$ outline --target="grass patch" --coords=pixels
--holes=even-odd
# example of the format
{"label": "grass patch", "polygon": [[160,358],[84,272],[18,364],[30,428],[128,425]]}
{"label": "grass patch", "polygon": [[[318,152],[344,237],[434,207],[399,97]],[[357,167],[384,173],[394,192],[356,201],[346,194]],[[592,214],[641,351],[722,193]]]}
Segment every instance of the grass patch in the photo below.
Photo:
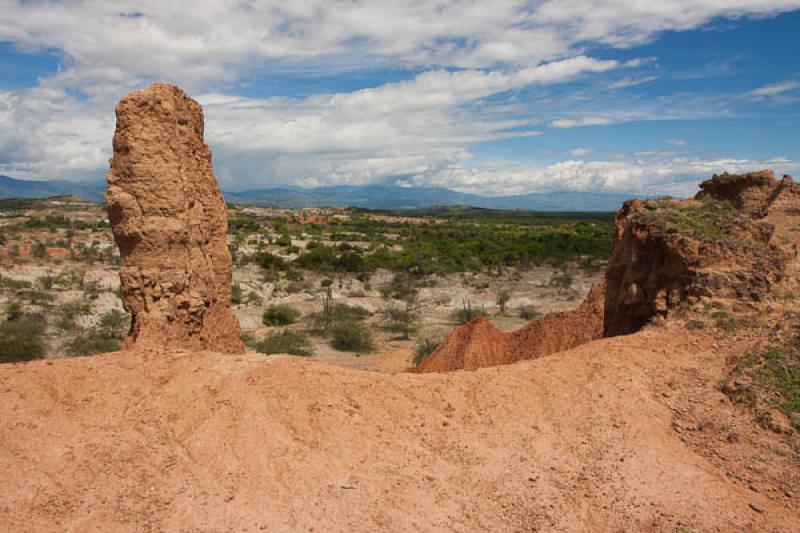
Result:
{"label": "grass patch", "polygon": [[646,202],[645,206],[648,211],[647,216],[648,220],[667,228],[681,233],[690,235],[699,240],[708,242],[730,240],[733,236],[740,217],[739,213],[729,202],[710,199],[705,199],[700,202],[683,204],[670,200],[651,200]]}
{"label": "grass patch", "polygon": [[785,346],[771,346],[760,352],[751,352],[739,358],[733,377],[748,376],[752,382],[750,389],[743,391],[739,400],[744,401],[753,401],[757,398],[761,398],[771,405],[780,408],[785,414],[800,413],[800,340]]}

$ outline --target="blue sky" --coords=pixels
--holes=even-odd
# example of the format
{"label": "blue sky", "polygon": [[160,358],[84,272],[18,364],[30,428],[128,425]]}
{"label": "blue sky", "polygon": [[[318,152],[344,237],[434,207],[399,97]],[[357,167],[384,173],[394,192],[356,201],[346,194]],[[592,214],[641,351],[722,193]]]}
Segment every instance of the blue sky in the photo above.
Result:
{"label": "blue sky", "polygon": [[491,195],[553,190],[573,190],[688,195],[710,174],[773,168],[778,174],[800,172],[800,0],[673,0],[658,2],[638,0],[496,0],[490,3],[475,0],[319,1],[229,3],[218,0],[187,2],[4,2],[0,15],[0,174],[29,179],[101,180],[108,168],[116,102],[131,90],[159,81],[181,85],[204,106],[216,173],[226,189],[288,185],[388,183],[443,187]]}

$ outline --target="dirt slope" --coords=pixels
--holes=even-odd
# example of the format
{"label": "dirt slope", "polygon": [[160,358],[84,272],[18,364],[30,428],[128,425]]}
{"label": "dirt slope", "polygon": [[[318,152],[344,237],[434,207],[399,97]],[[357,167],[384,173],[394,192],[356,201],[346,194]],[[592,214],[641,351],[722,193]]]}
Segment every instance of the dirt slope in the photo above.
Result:
{"label": "dirt slope", "polygon": [[[713,384],[727,354],[711,347],[712,341],[671,327],[588,343],[570,351],[512,365],[443,374],[380,374],[344,369],[297,358],[178,352],[134,352],[2,366],[0,372],[0,529],[4,531],[487,531],[795,531],[800,518],[796,503],[751,490],[735,477],[746,465],[718,464],[673,428],[676,396],[693,406],[699,393],[713,409],[736,412]],[[681,375],[693,374],[693,388],[681,389]],[[742,442],[718,444],[732,450],[748,445]]]}

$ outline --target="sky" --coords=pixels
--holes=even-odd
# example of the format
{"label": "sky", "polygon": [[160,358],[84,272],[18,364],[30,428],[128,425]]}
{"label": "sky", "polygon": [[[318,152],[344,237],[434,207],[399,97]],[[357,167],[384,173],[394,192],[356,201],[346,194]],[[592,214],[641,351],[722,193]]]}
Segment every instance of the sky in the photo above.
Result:
{"label": "sky", "polygon": [[179,85],[205,107],[206,140],[214,153],[214,169],[223,189],[375,183],[442,187],[490,196],[564,190],[687,195],[714,173],[773,169],[779,175],[800,173],[800,0],[441,0],[145,1],[0,1],[0,174],[25,179],[100,180],[108,171],[116,103],[127,93],[157,81]]}

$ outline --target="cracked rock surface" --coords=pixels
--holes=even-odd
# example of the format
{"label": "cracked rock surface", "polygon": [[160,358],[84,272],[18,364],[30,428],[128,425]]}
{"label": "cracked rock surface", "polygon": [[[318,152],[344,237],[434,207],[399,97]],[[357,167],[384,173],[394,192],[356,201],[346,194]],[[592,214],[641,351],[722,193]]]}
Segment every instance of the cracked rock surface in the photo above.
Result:
{"label": "cracked rock surface", "polygon": [[132,324],[125,346],[148,345],[167,348],[206,349],[230,353],[243,353],[239,324],[230,308],[232,266],[226,238],[227,226],[226,206],[212,169],[210,150],[203,140],[204,122],[202,107],[178,87],[156,83],[147,89],[132,92],[120,101],[116,109],[117,121],[113,143],[114,153],[108,178],[107,203],[113,234],[120,251],[120,278],[123,303],[132,316]]}

